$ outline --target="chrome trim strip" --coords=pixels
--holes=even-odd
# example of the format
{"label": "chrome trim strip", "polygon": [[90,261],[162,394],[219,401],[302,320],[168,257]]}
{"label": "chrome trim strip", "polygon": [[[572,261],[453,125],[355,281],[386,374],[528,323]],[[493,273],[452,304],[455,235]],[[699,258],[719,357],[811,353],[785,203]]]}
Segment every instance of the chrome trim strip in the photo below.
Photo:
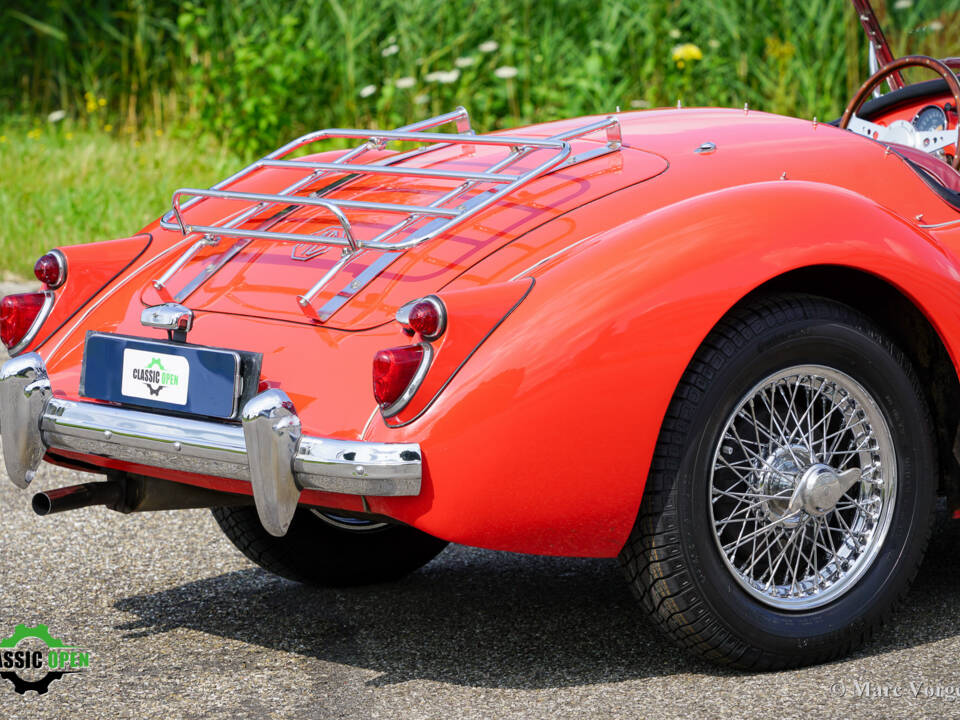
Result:
{"label": "chrome trim strip", "polygon": [[509,279],[510,282],[517,281],[555,258],[565,253],[569,250],[585,242],[591,238],[585,238],[574,242],[547,256],[529,266]]}
{"label": "chrome trim strip", "polygon": [[580,164],[612,153],[618,150],[620,146],[614,147],[605,144],[590,150],[586,150],[576,155],[572,156],[554,168],[553,173],[567,168],[571,166]]}
{"label": "chrome trim strip", "polygon": [[425,378],[432,362],[434,351],[429,342],[422,342],[418,344],[424,351],[421,361],[410,383],[399,398],[393,403],[387,407],[380,410],[382,417],[387,418],[393,417],[397,414],[408,404],[419,388]]}
{"label": "chrome trim strip", "polygon": [[164,290],[167,282],[201,249],[206,246],[211,246],[219,243],[220,238],[207,234],[192,244],[157,280],[152,281],[152,284],[156,290],[160,291]]}
{"label": "chrome trim strip", "polygon": [[309,316],[316,317],[316,312],[311,303],[312,298],[336,276],[339,271],[357,257],[358,254],[344,249],[341,255],[315,285],[302,295],[297,296],[297,302],[303,312]]}
{"label": "chrome trim strip", "polygon": [[960,226],[960,219],[955,220],[936,224],[920,224],[919,227],[925,229],[937,229],[956,226]]}
{"label": "chrome trim strip", "polygon": [[52,310],[55,299],[55,292],[49,291],[41,291],[45,294],[44,302],[39,313],[22,339],[15,345],[7,349],[7,353],[11,356],[15,356],[33,341]]}
{"label": "chrome trim strip", "polygon": [[[316,313],[316,319],[323,323],[328,320],[353,297],[377,277],[390,265],[403,254],[399,252],[383,253],[377,258],[353,280],[335,295],[328,300]],[[306,294],[298,299],[302,307],[306,307],[319,290],[325,285],[326,276]]]}
{"label": "chrome trim strip", "polygon": [[174,296],[174,300],[181,303],[185,301],[191,294],[252,242],[252,237],[238,240],[220,256],[206,265],[202,271],[185,285]]}

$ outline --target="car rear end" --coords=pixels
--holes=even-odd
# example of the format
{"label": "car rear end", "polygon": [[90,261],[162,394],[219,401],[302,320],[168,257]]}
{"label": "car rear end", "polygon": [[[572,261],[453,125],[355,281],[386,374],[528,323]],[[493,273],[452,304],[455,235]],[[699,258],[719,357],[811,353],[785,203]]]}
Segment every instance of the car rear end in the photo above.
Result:
{"label": "car rear end", "polygon": [[[585,203],[659,174],[667,166],[658,156],[637,151],[624,163],[616,119],[590,119],[520,136],[428,133],[436,125],[462,122],[466,113],[457,112],[391,133],[335,130],[303,137],[208,191],[184,189],[175,194],[173,211],[132,239],[56,250],[37,264],[42,291],[4,300],[1,328],[14,357],[0,370],[0,426],[8,475],[24,489],[42,460],[108,473],[111,482],[140,478],[175,482],[210,491],[210,496],[170,493],[161,507],[231,504],[252,496],[264,527],[273,535],[284,535],[299,504],[370,516],[372,498],[421,497],[432,479],[421,442],[371,441],[375,428],[402,428],[426,412],[462,366],[532,290],[528,277],[492,283],[469,270],[532,230]],[[92,493],[86,487],[50,500],[47,511],[76,506],[80,495],[127,511],[141,509],[128,493]],[[312,141],[332,136],[365,140],[354,151],[289,160],[283,156]],[[384,151],[387,141],[417,141],[427,146],[400,154]]]}

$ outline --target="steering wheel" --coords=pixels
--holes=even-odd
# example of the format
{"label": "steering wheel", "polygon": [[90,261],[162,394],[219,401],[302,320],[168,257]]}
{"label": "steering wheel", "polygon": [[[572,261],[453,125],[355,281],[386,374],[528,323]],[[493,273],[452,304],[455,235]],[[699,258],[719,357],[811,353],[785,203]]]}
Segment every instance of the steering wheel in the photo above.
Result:
{"label": "steering wheel", "polygon": [[938,73],[946,82],[953,96],[956,107],[960,108],[960,81],[951,69],[944,62],[927,56],[915,55],[900,58],[882,67],[867,80],[852,99],[842,115],[839,127],[880,141],[907,145],[931,154],[952,144],[957,147],[952,166],[960,171],[960,122],[956,134],[951,134],[947,129],[932,131],[919,131],[909,122],[902,120],[896,121],[887,126],[873,123],[858,117],[856,113],[877,86],[890,75],[907,67],[925,67]]}

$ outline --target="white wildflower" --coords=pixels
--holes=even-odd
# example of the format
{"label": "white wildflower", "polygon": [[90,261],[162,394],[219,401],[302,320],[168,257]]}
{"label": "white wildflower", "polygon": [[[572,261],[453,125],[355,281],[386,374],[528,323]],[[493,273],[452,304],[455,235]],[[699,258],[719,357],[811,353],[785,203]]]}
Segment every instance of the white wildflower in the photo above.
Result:
{"label": "white wildflower", "polygon": [[944,26],[942,22],[938,20],[934,20],[927,25],[927,29],[932,32],[938,32],[943,30]]}
{"label": "white wildflower", "polygon": [[392,44],[385,47],[381,52],[382,57],[388,57],[398,53],[399,49],[398,45]]}
{"label": "white wildflower", "polygon": [[450,71],[436,71],[429,73],[424,77],[427,82],[437,82],[443,84],[448,84],[454,82],[460,77],[460,70],[455,69]]}
{"label": "white wildflower", "polygon": [[516,77],[518,74],[518,68],[511,66],[502,66],[494,69],[494,74],[497,78],[504,79],[508,79]]}
{"label": "white wildflower", "polygon": [[714,38],[709,40],[707,44],[711,49],[716,50],[720,48],[721,44],[719,40]]}
{"label": "white wildflower", "polygon": [[406,77],[402,77],[395,80],[395,86],[399,89],[408,89],[413,87],[416,83],[415,78],[407,76]]}
{"label": "white wildflower", "polygon": [[62,109],[51,112],[47,117],[48,122],[53,123],[58,122],[62,120],[66,117],[66,111]]}
{"label": "white wildflower", "polygon": [[499,48],[499,44],[493,40],[482,42],[478,47],[479,50],[484,53],[493,53]]}
{"label": "white wildflower", "polygon": [[894,4],[894,9],[900,10],[908,8],[913,5],[913,0],[897,0]]}
{"label": "white wildflower", "polygon": [[418,105],[423,105],[428,103],[430,98],[426,93],[416,95],[414,98],[414,103]]}
{"label": "white wildflower", "polygon": [[377,90],[377,86],[373,85],[365,85],[359,92],[360,98],[366,98],[374,94]]}
{"label": "white wildflower", "polygon": [[650,108],[650,102],[642,99],[635,99],[630,101],[630,107],[636,109]]}
{"label": "white wildflower", "polygon": [[469,67],[474,64],[474,58],[469,56],[464,56],[456,59],[454,63],[457,68],[465,68]]}
{"label": "white wildflower", "polygon": [[678,39],[681,37],[681,33],[679,29],[673,28],[668,33],[670,38],[674,39]]}

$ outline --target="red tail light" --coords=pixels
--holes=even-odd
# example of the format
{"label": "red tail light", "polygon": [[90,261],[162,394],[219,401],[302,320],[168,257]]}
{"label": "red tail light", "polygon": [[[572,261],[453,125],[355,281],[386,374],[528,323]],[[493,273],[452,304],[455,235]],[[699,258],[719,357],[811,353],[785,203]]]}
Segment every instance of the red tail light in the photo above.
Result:
{"label": "red tail light", "polygon": [[36,278],[52,289],[60,287],[66,281],[66,264],[64,256],[58,251],[52,251],[40,257],[35,264],[34,271]]}
{"label": "red tail light", "polygon": [[427,298],[414,305],[410,312],[409,321],[410,327],[420,334],[424,339],[434,339],[440,336],[445,328],[445,313],[440,301],[433,298]]}
{"label": "red tail light", "polygon": [[24,339],[44,307],[47,295],[42,292],[9,295],[0,300],[0,339],[7,348],[12,348],[16,346]]}
{"label": "red tail light", "polygon": [[396,317],[409,335],[418,333],[426,340],[434,340],[440,337],[446,329],[446,309],[442,301],[437,297],[432,295],[406,304],[399,309]]}
{"label": "red tail light", "polygon": [[392,348],[380,351],[375,355],[373,363],[373,386],[375,398],[387,417],[401,410],[402,406],[394,407],[403,397],[408,388],[416,389],[415,380],[423,363],[426,350],[425,345],[417,345]]}

